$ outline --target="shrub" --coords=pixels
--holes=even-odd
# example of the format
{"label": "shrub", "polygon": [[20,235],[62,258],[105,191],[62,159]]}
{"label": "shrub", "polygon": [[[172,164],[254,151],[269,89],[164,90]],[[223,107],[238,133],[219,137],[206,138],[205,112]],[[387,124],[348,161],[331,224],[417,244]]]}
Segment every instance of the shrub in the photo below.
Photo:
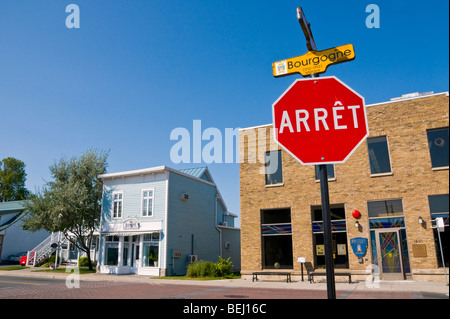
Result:
{"label": "shrub", "polygon": [[[86,257],[80,257],[78,261],[79,263],[79,267],[86,267],[90,266],[88,264],[88,258]],[[93,268],[94,267],[96,266],[96,262],[92,260],[91,260]]]}
{"label": "shrub", "polygon": [[[51,255],[51,256],[44,260],[43,262],[39,267],[47,268],[50,267],[54,267],[56,259],[56,255]],[[64,260],[60,257],[58,257],[58,264],[61,264]]]}
{"label": "shrub", "polygon": [[214,270],[214,266],[213,262],[200,260],[193,263],[188,266],[187,272],[187,276],[190,277],[203,277],[212,276],[212,274]]}
{"label": "shrub", "polygon": [[210,261],[206,261],[200,260],[188,265],[187,272],[186,276],[195,278],[198,277],[223,277],[231,274],[232,262],[231,264],[230,258],[226,259],[226,260],[219,256],[219,262],[213,263]]}
{"label": "shrub", "polygon": [[219,277],[223,277],[228,275],[231,274],[232,263],[230,260],[231,256],[227,259],[226,260],[219,256],[219,261],[215,264],[216,272],[216,276]]}

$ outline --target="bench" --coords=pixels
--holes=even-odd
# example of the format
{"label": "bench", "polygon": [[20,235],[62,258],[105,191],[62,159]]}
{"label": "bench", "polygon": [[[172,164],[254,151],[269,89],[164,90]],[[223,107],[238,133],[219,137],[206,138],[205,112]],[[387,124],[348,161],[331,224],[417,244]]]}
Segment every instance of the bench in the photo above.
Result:
{"label": "bench", "polygon": [[291,282],[291,273],[287,272],[253,272],[252,275],[253,275],[252,280],[252,282],[259,279],[256,277],[263,275],[286,276],[286,281],[287,283]]}
{"label": "bench", "polygon": [[[316,273],[312,272],[308,274],[308,279],[310,283],[312,283],[314,282],[313,277],[316,276],[326,276],[326,273],[320,272],[321,273]],[[333,275],[338,276],[348,276],[348,281],[350,285],[352,283],[351,278],[351,274],[349,273],[336,273]]]}

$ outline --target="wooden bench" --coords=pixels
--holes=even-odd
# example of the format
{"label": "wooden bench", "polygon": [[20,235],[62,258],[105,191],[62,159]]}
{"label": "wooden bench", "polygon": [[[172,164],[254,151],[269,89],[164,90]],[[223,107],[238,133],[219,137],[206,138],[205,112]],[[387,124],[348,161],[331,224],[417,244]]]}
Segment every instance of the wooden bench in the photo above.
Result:
{"label": "wooden bench", "polygon": [[[316,273],[312,272],[308,274],[308,279],[310,283],[312,283],[314,282],[313,277],[316,276],[326,276],[326,273],[320,272]],[[348,281],[350,285],[352,283],[351,278],[351,274],[349,273],[336,273],[333,275],[338,276],[348,276]]]}
{"label": "wooden bench", "polygon": [[253,275],[252,280],[252,282],[259,279],[256,277],[263,275],[283,276],[286,276],[286,281],[287,283],[291,282],[291,273],[287,272],[253,272],[252,275]]}

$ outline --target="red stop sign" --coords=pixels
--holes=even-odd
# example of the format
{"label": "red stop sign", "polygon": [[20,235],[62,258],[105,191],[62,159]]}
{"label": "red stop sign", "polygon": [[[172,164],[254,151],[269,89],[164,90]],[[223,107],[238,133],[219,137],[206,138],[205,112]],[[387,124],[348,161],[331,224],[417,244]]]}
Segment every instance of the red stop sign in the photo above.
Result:
{"label": "red stop sign", "polygon": [[280,97],[273,105],[273,114],[274,136],[276,142],[303,164],[308,165],[343,163],[364,140],[369,135],[364,98],[334,76],[330,77],[300,79],[296,80]]}

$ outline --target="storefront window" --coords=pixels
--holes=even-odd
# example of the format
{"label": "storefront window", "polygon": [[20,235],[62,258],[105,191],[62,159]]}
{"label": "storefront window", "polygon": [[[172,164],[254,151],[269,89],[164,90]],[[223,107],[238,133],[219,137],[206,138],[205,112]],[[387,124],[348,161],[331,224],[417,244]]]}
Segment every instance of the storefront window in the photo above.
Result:
{"label": "storefront window", "polygon": [[292,237],[291,222],[291,212],[290,208],[284,208],[282,209],[275,209],[261,210],[261,227],[263,255],[263,269],[293,269]]}
{"label": "storefront window", "polygon": [[124,243],[123,250],[123,259],[122,257],[123,262],[123,266],[128,266],[128,257],[129,249],[129,245],[128,243]]}
{"label": "storefront window", "polygon": [[[347,242],[346,221],[344,204],[334,204],[330,206],[331,219],[332,237],[333,261],[336,268],[349,268],[349,264]],[[325,253],[324,244],[323,225],[322,210],[321,206],[312,206],[311,209],[312,215],[313,239],[315,262],[316,268],[325,268]]]}
{"label": "storefront window", "polygon": [[113,266],[117,266],[118,264],[118,243],[106,243],[106,265]]}
{"label": "storefront window", "polygon": [[[443,253],[445,266],[449,268],[449,202],[449,194],[444,194],[442,195],[433,195],[429,196],[429,204],[432,221],[439,217],[443,217],[445,228],[444,226],[444,231],[439,234],[436,228],[433,229],[434,235],[436,254],[439,267],[443,267],[442,257],[441,250],[441,243]],[[440,236],[441,242],[438,241]],[[433,221],[433,226],[435,223]]]}
{"label": "storefront window", "polygon": [[143,267],[158,267],[159,257],[159,233],[153,233],[151,234],[144,234],[143,245]]}
{"label": "storefront window", "polygon": [[106,236],[105,239],[106,242],[105,247],[105,251],[106,257],[105,264],[111,266],[117,266],[118,264],[118,260],[119,252],[118,247],[119,237],[117,236]]}

